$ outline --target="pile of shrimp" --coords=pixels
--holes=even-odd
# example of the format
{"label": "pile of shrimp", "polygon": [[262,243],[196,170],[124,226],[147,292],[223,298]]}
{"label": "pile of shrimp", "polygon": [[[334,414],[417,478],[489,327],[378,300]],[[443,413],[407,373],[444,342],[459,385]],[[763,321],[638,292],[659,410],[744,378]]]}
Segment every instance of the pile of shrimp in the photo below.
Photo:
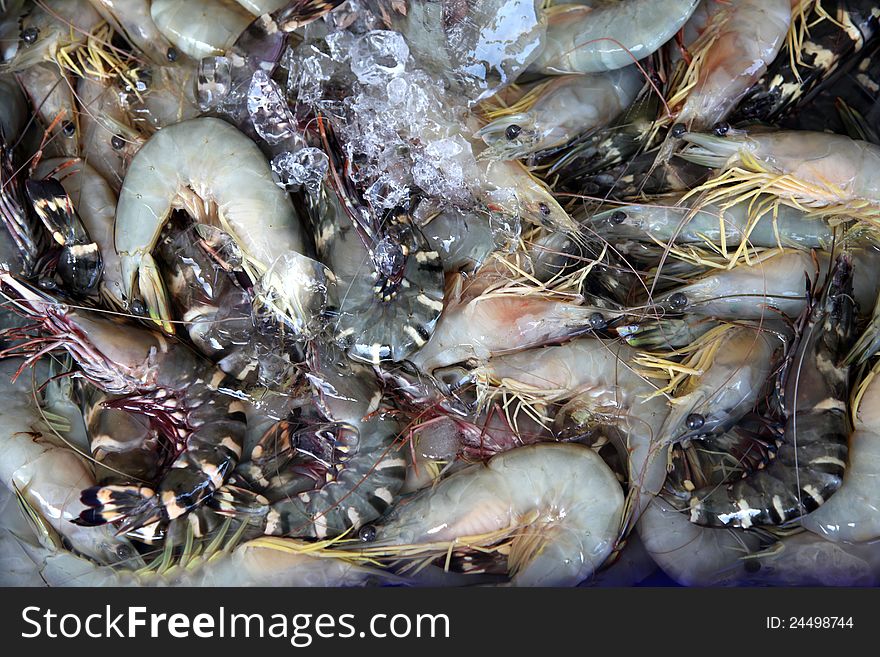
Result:
{"label": "pile of shrimp", "polygon": [[0,480],[0,584],[92,586],[628,586],[647,583],[692,586],[880,585],[880,278],[880,104],[880,4],[866,0],[485,0],[0,0]]}

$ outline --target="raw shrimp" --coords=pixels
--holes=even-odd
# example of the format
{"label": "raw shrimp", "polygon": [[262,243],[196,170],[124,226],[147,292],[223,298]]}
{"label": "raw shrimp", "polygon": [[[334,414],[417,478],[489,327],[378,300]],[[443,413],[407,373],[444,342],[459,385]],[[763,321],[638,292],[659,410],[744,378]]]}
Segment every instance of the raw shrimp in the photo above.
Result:
{"label": "raw shrimp", "polygon": [[764,199],[757,199],[754,207],[745,201],[723,209],[719,204],[701,205],[697,208],[691,207],[692,203],[679,204],[680,196],[653,198],[650,203],[625,205],[595,214],[584,222],[585,229],[613,243],[619,240],[631,239],[656,242],[660,244],[709,242],[720,245],[739,247],[744,242],[751,247],[765,247],[784,246],[804,248],[821,248],[830,246],[833,235],[831,227],[821,218],[810,216],[804,211],[783,204],[773,208],[763,205]]}
{"label": "raw shrimp", "polygon": [[91,469],[80,455],[69,449],[53,444],[53,432],[40,412],[33,388],[21,380],[16,384],[9,382],[21,365],[20,361],[12,359],[0,361],[0,378],[4,391],[4,403],[0,413],[3,428],[0,478],[6,487],[18,489],[24,497],[66,541],[75,551],[101,563],[124,563],[128,561],[136,567],[139,561],[135,551],[126,539],[117,536],[110,527],[81,527],[71,522],[86,508],[79,500],[81,489],[95,484]]}
{"label": "raw shrimp", "polygon": [[880,147],[865,141],[855,140],[841,135],[804,131],[778,131],[765,133],[729,133],[725,138],[699,133],[686,133],[681,137],[691,144],[680,155],[691,162],[724,170],[719,177],[708,182],[701,188],[709,191],[707,201],[730,194],[749,194],[750,190],[760,189],[801,207],[821,210],[828,215],[838,214],[875,221],[880,210],[880,180],[873,174],[880,169]]}
{"label": "raw shrimp", "polygon": [[230,235],[242,252],[244,268],[254,281],[262,283],[268,295],[277,296],[268,302],[294,318],[298,317],[296,299],[298,290],[288,291],[284,287],[297,285],[272,266],[287,254],[302,251],[302,237],[298,218],[288,195],[275,184],[267,161],[255,144],[228,123],[214,118],[199,118],[166,127],[152,137],[133,160],[120,194],[115,226],[116,246],[122,261],[123,279],[128,299],[142,298],[151,317],[168,332],[172,332],[167,299],[151,253],[172,210],[185,208],[197,221],[216,224]]}
{"label": "raw shrimp", "polygon": [[852,60],[878,32],[877,7],[870,2],[853,2],[849,0],[823,0],[812,4],[812,13],[805,17],[808,27],[797,52],[787,45],[775,59],[759,82],[750,89],[731,117],[731,124],[747,120],[775,123],[820,85],[842,66],[847,67]]}
{"label": "raw shrimp", "polygon": [[547,11],[548,21],[543,49],[529,67],[530,71],[546,74],[571,73],[588,73],[612,70],[627,66],[652,54],[679,31],[697,7],[699,0],[625,0],[596,7],[569,5],[563,5]]}
{"label": "raw shrimp", "polygon": [[495,456],[485,465],[477,464],[458,472],[396,507],[389,517],[376,527],[375,548],[382,549],[427,544],[443,546],[439,550],[445,554],[448,548],[478,543],[479,537],[509,531],[515,535],[508,557],[508,568],[512,584],[524,586],[573,586],[588,578],[605,560],[613,549],[624,506],[624,498],[619,484],[608,466],[591,450],[575,444],[540,444],[518,448]]}
{"label": "raw shrimp", "polygon": [[753,259],[752,264],[741,263],[732,269],[710,273],[680,288],[657,297],[656,303],[664,308],[693,316],[712,317],[731,320],[773,318],[777,316],[771,308],[790,317],[797,317],[806,308],[806,277],[817,273],[817,267],[808,251],[788,250],[781,252],[775,250],[767,252],[763,257]]}
{"label": "raw shrimp", "polygon": [[10,274],[0,271],[3,293],[21,314],[37,321],[34,325],[9,332],[10,337],[25,340],[4,351],[3,355],[26,355],[29,363],[51,348],[63,348],[77,361],[85,378],[105,392],[126,395],[116,406],[148,416],[172,446],[172,463],[155,488],[136,484],[87,488],[82,494],[81,500],[89,507],[80,514],[81,523],[98,525],[123,519],[123,531],[175,519],[200,506],[225,481],[240,457],[246,419],[239,401],[225,392],[226,376],[184,345],[167,340],[162,334],[135,327],[120,331],[120,325],[90,310],[74,311]]}
{"label": "raw shrimp", "polygon": [[880,475],[877,465],[880,460],[880,382],[876,375],[880,369],[876,365],[861,385],[861,389],[856,397],[858,403],[854,411],[854,430],[849,439],[848,467],[841,488],[828,501],[815,511],[801,518],[802,526],[832,541],[849,543],[871,541],[880,537],[880,505],[876,491]]}
{"label": "raw shrimp", "polygon": [[180,54],[170,41],[163,36],[151,18],[150,0],[91,0],[92,5],[113,28],[155,64],[159,64],[178,61]]}
{"label": "raw shrimp", "polygon": [[[623,450],[628,467],[630,491],[630,507],[627,513],[636,517],[652,496],[658,493],[666,476],[665,446],[659,443],[660,430],[668,413],[668,407],[661,397],[652,395],[656,390],[631,368],[636,353],[628,346],[591,338],[581,338],[560,346],[554,346],[491,358],[474,372],[477,382],[497,386],[500,391],[539,406],[572,400],[577,406],[577,417],[587,417],[587,424],[611,426],[623,433]],[[584,421],[579,421],[579,427],[557,426],[557,430],[582,429]],[[557,414],[557,423],[562,422]]]}
{"label": "raw shrimp", "polygon": [[484,361],[491,356],[524,349],[566,339],[583,333],[594,327],[598,318],[604,325],[603,309],[578,305],[539,294],[494,294],[490,292],[475,297],[459,296],[451,298],[447,296],[446,307],[433,334],[426,344],[408,359],[418,368],[429,373],[436,369],[471,359]]}
{"label": "raw shrimp", "polygon": [[785,370],[783,404],[787,416],[782,444],[768,467],[726,486],[697,489],[690,498],[690,521],[700,524],[749,528],[754,525],[778,525],[802,516],[820,507],[840,488],[846,467],[848,427],[846,408],[848,396],[848,367],[839,365],[848,351],[854,318],[852,292],[853,268],[848,256],[839,256],[831,277],[814,307]]}
{"label": "raw shrimp", "polygon": [[76,68],[72,54],[75,49],[85,43],[88,36],[101,22],[101,17],[94,9],[88,0],[42,0],[39,5],[34,4],[26,15],[22,16],[20,23],[21,28],[17,47],[5,52],[6,60],[0,63],[0,71],[21,71],[40,62],[52,62],[62,67]]}
{"label": "raw shrimp", "polygon": [[239,36],[253,20],[253,16],[233,0],[188,0],[184,3],[177,0],[152,0],[150,7],[150,15],[157,29],[180,51],[197,60],[206,57],[222,55],[233,45]]}
{"label": "raw shrimp", "polygon": [[695,57],[696,79],[676,120],[694,131],[709,128],[723,120],[767,69],[782,47],[789,29],[792,11],[791,0],[738,0],[730,3],[719,3],[720,10],[714,14],[702,37],[692,48],[696,52],[703,50],[702,57]]}
{"label": "raw shrimp", "polygon": [[690,376],[686,385],[672,401],[672,408],[657,439],[666,443],[674,443],[710,434],[719,435],[729,430],[747,413],[753,409],[774,366],[773,355],[781,345],[780,340],[771,333],[747,327],[716,328],[720,335],[705,339],[704,354],[711,354],[711,361],[699,374]]}
{"label": "raw shrimp", "polygon": [[58,159],[42,160],[35,173],[39,178],[53,173],[60,181],[77,211],[85,229],[98,246],[103,262],[103,273],[100,285],[100,292],[103,300],[111,306],[120,309],[126,307],[120,260],[116,252],[113,239],[113,230],[117,200],[115,194],[106,181],[96,170],[80,159]]}
{"label": "raw shrimp", "polygon": [[520,108],[518,103],[513,114],[509,111],[489,113],[490,118],[499,115],[476,134],[489,145],[488,156],[505,159],[522,158],[539,151],[562,145],[580,135],[606,125],[630,105],[643,85],[642,73],[636,66],[630,66],[613,72],[560,77],[543,84],[529,92],[528,96],[535,95],[536,99]]}

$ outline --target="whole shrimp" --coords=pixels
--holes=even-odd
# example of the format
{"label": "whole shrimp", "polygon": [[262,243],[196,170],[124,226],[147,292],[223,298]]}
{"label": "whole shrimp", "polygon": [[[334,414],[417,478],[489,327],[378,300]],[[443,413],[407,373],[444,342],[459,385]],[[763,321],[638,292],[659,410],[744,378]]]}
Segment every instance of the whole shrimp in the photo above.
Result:
{"label": "whole shrimp", "polygon": [[750,527],[754,525],[777,525],[802,516],[820,507],[840,488],[845,470],[849,430],[846,409],[848,394],[848,367],[840,364],[848,350],[854,317],[852,294],[852,265],[847,256],[840,256],[820,299],[814,306],[786,371],[783,398],[787,416],[783,442],[774,459],[767,467],[729,485],[695,490],[690,498],[690,521],[715,526]]}
{"label": "whole shrimp", "polygon": [[801,518],[801,525],[828,540],[848,543],[872,541],[880,536],[880,516],[875,489],[878,479],[877,461],[880,456],[880,400],[880,386],[876,377],[879,368],[876,364],[860,385],[856,398],[859,402],[853,410],[854,430],[849,437],[847,471],[839,491],[817,510]]}
{"label": "whole shrimp", "polygon": [[[656,389],[632,369],[636,352],[628,346],[591,338],[581,338],[559,346],[552,346],[490,358],[473,372],[478,384],[484,382],[496,387],[499,391],[541,408],[566,402],[577,406],[576,415],[581,419],[573,429],[582,430],[587,425],[612,427],[622,433],[630,490],[626,524],[635,519],[653,495],[658,493],[666,476],[665,446],[659,442],[660,431],[669,412],[665,400],[653,394]],[[565,407],[557,413],[557,432],[569,430],[567,419],[559,417]]]}
{"label": "whole shrimp", "polygon": [[537,293],[533,294],[472,293],[466,290],[447,294],[446,307],[441,315],[434,333],[424,345],[408,359],[421,371],[429,373],[434,370],[470,359],[484,361],[491,356],[530,348],[576,336],[593,328],[597,322],[604,325],[603,308],[583,306]]}
{"label": "whole shrimp", "polygon": [[223,55],[254,18],[241,6],[232,0],[189,0],[183,3],[176,0],[153,0],[150,4],[150,15],[155,26],[179,51],[197,60],[205,57]]}
{"label": "whole shrimp", "polygon": [[681,197],[676,196],[652,199],[645,203],[629,204],[597,213],[585,220],[584,229],[613,243],[629,239],[665,244],[678,243],[700,243],[711,242],[724,248],[728,245],[736,247],[746,244],[752,247],[767,247],[784,246],[804,248],[821,248],[830,246],[834,233],[828,223],[801,210],[785,205],[765,208],[759,198],[754,208],[745,202],[726,207],[714,203],[691,208],[692,203],[679,204]]}
{"label": "whole shrimp", "polygon": [[4,351],[4,355],[23,354],[31,360],[52,349],[63,348],[76,360],[85,378],[105,392],[124,395],[116,406],[150,417],[173,447],[171,465],[155,488],[136,484],[87,488],[82,494],[82,502],[89,507],[80,514],[81,523],[98,525],[123,519],[123,529],[134,529],[155,523],[166,523],[198,507],[222,484],[239,460],[245,425],[245,416],[239,401],[220,390],[227,376],[183,345],[166,340],[161,334],[133,327],[120,331],[120,325],[93,312],[72,310],[7,272],[0,271],[1,290],[19,313],[36,320],[37,324],[9,333],[25,340]]}
{"label": "whole shrimp", "polygon": [[[333,465],[333,472],[322,483],[310,485],[300,492],[283,495],[270,505],[266,499],[258,500],[249,517],[266,534],[323,538],[336,536],[352,527],[357,529],[381,516],[391,505],[404,482],[406,463],[395,443],[401,428],[395,418],[381,409],[382,393],[374,375],[366,366],[348,359],[330,345],[312,347],[309,357],[309,379],[315,404],[324,422],[312,420],[305,423],[302,433],[313,436],[320,432],[334,434],[333,449],[345,454],[345,459]],[[251,451],[251,472],[261,473],[258,478],[269,480],[282,472],[266,471],[279,463],[289,462],[293,454],[285,441],[274,440],[268,444],[263,440]],[[218,492],[216,506],[219,512],[236,515],[251,496],[228,487]],[[267,485],[256,480],[258,487]]]}
{"label": "whole shrimp", "polygon": [[712,354],[710,364],[688,380],[686,385],[672,401],[672,408],[658,436],[659,441],[674,443],[707,435],[720,435],[733,427],[747,413],[753,409],[774,365],[773,356],[781,345],[779,339],[770,332],[747,327],[721,328],[719,337],[703,337],[705,345],[700,348]]}
{"label": "whole shrimp", "polygon": [[526,103],[521,109],[517,103],[515,114],[506,111],[483,127],[477,134],[489,147],[487,156],[508,159],[522,158],[539,151],[562,145],[580,135],[606,125],[630,105],[643,85],[642,74],[636,66],[630,66],[613,72],[560,77],[549,81],[528,92],[529,96],[537,96],[532,103]]}
{"label": "whole shrimp", "polygon": [[679,31],[697,7],[699,0],[626,0],[622,2],[600,4],[596,6],[562,5],[546,11],[547,27],[542,50],[530,66],[529,71],[545,74],[602,72],[622,68],[651,55]]}
{"label": "whole shrimp", "polygon": [[107,527],[80,527],[72,522],[86,508],[79,500],[81,490],[95,484],[91,468],[81,456],[67,447],[56,444],[52,430],[39,409],[38,400],[31,386],[25,380],[10,381],[23,363],[15,359],[0,361],[0,378],[4,391],[4,404],[0,414],[3,421],[2,454],[0,461],[0,478],[6,487],[17,490],[32,507],[36,508],[45,520],[66,542],[72,550],[101,564],[125,563],[137,567],[139,560],[130,542]]}
{"label": "whole shrimp", "polygon": [[728,320],[769,318],[774,316],[770,308],[791,317],[797,317],[806,307],[805,276],[815,274],[817,267],[809,252],[797,250],[769,251],[751,263],[741,263],[732,269],[709,273],[673,291],[657,296],[656,303],[667,310],[680,311],[693,316],[709,316]]}
{"label": "whole shrimp", "polygon": [[695,79],[676,120],[690,129],[701,130],[712,127],[723,120],[767,69],[782,47],[791,22],[792,3],[797,4],[799,0],[738,0],[730,3],[716,3],[717,9],[700,39],[690,48],[702,56],[694,58]]}
{"label": "whole shrimp", "polygon": [[430,545],[439,547],[439,552],[446,553],[449,547],[479,544],[480,536],[512,532],[516,534],[508,556],[508,569],[512,584],[524,586],[573,586],[588,578],[607,558],[613,548],[625,501],[620,486],[610,469],[593,451],[578,445],[540,444],[518,448],[495,456],[486,465],[476,464],[454,474],[397,506],[391,514],[376,527],[375,541],[370,548],[392,552],[397,548]]}
{"label": "whole shrimp", "polygon": [[173,332],[166,295],[152,255],[162,229],[173,209],[185,209],[201,223],[213,223],[230,235],[241,250],[245,270],[255,282],[261,282],[269,297],[268,304],[293,317],[298,317],[296,290],[291,294],[285,287],[296,283],[285,281],[283,270],[271,269],[286,253],[302,251],[302,237],[298,218],[288,195],[273,182],[269,165],[257,146],[229,124],[214,118],[199,118],[166,127],[152,137],[133,159],[121,190],[115,224],[116,248],[120,256],[126,294],[129,300],[142,298],[151,318],[167,332]]}

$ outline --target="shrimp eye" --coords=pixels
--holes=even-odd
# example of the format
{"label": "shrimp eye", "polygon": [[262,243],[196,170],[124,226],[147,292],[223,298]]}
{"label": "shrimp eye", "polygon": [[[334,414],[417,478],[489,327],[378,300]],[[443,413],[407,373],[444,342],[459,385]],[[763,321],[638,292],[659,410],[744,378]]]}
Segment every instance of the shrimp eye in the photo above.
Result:
{"label": "shrimp eye", "polygon": [[146,309],[144,304],[140,299],[136,299],[131,302],[130,306],[130,310],[132,314],[139,316],[144,316],[146,312]]}
{"label": "shrimp eye", "polygon": [[511,124],[506,128],[505,135],[507,139],[512,141],[518,137],[522,130],[521,126],[515,124]]}
{"label": "shrimp eye", "polygon": [[132,550],[129,546],[125,545],[118,545],[115,550],[116,556],[123,560],[132,557]]}
{"label": "shrimp eye", "polygon": [[687,306],[688,302],[687,296],[684,293],[678,292],[671,295],[668,300],[670,305],[675,309],[682,309]]}
{"label": "shrimp eye", "polygon": [[723,137],[729,132],[730,128],[729,124],[725,122],[719,122],[713,127],[713,131],[716,136]]}
{"label": "shrimp eye", "polygon": [[22,31],[21,36],[22,40],[27,44],[32,44],[36,42],[39,36],[39,28],[31,26],[27,28]]}
{"label": "shrimp eye", "polygon": [[593,312],[589,317],[589,323],[591,327],[595,330],[599,330],[605,328],[606,324],[605,318],[598,312]]}
{"label": "shrimp eye", "polygon": [[111,145],[114,150],[120,150],[124,147],[125,143],[124,138],[120,135],[114,135],[111,140]]}
{"label": "shrimp eye", "polygon": [[697,413],[693,413],[688,415],[686,419],[686,426],[691,430],[697,430],[701,428],[705,423],[705,419],[703,415]]}
{"label": "shrimp eye", "polygon": [[65,137],[73,137],[76,132],[76,128],[75,124],[71,121],[64,121],[62,125],[62,131]]}
{"label": "shrimp eye", "polygon": [[551,211],[549,207],[546,203],[541,202],[538,204],[538,208],[541,214],[546,217],[550,215]]}
{"label": "shrimp eye", "polygon": [[179,54],[177,50],[173,47],[169,47],[166,52],[166,57],[169,62],[174,62],[178,60]]}
{"label": "shrimp eye", "polygon": [[610,218],[611,222],[618,225],[623,223],[627,219],[627,215],[623,212],[618,210],[618,211],[613,212]]}
{"label": "shrimp eye", "polygon": [[375,526],[371,524],[366,524],[361,527],[358,532],[359,539],[363,542],[371,542],[376,539],[377,531]]}
{"label": "shrimp eye", "polygon": [[676,138],[680,137],[686,133],[687,129],[685,125],[681,123],[677,123],[671,127],[671,135]]}

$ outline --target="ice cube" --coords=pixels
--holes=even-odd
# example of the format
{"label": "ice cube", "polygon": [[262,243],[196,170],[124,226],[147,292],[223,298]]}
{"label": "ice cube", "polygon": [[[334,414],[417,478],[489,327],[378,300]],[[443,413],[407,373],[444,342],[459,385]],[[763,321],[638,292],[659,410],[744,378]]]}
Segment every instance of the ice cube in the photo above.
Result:
{"label": "ice cube", "polygon": [[351,55],[351,69],[361,83],[369,85],[383,84],[388,78],[399,76],[405,71],[406,63],[409,56],[409,49],[402,35],[394,31],[374,30],[360,37],[354,44]]}
{"label": "ice cube", "polygon": [[284,140],[296,137],[295,120],[278,84],[269,78],[268,74],[262,70],[257,70],[252,78],[247,97],[247,109],[257,133],[270,144],[277,144]]}
{"label": "ice cube", "polygon": [[316,193],[319,189],[329,168],[329,158],[321,149],[310,147],[305,147],[293,152],[285,151],[271,160],[271,167],[278,185],[286,189],[292,190],[301,185],[312,193]]}

